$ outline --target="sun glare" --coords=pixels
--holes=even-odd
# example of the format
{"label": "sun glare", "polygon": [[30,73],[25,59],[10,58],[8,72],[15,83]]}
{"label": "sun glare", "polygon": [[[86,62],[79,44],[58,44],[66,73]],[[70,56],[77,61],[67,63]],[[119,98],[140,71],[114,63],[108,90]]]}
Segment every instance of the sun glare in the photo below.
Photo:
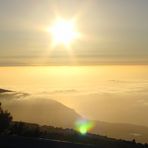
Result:
{"label": "sun glare", "polygon": [[70,44],[77,38],[78,38],[78,32],[76,31],[76,27],[74,21],[73,21],[60,20],[56,21],[53,25],[49,30],[49,31],[51,34],[54,45],[58,45],[61,44],[66,45],[66,46]]}

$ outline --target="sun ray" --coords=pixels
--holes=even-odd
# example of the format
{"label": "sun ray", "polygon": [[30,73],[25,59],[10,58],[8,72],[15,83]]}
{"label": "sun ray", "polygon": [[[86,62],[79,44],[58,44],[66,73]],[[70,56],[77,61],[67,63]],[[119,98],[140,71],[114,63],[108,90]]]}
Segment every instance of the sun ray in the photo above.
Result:
{"label": "sun ray", "polygon": [[63,45],[68,48],[72,43],[73,41],[74,43],[74,40],[78,38],[79,34],[76,29],[76,25],[74,21],[72,20],[70,20],[58,19],[48,30],[51,35],[53,47],[60,45]]}

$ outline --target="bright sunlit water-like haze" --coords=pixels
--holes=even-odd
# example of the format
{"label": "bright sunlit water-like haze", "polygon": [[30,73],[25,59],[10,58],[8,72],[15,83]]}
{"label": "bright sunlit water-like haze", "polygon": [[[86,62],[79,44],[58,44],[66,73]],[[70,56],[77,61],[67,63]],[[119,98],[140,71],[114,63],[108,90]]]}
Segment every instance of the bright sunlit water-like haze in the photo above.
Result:
{"label": "bright sunlit water-like haze", "polygon": [[0,67],[0,87],[3,88],[18,91],[26,92],[34,95],[38,95],[43,97],[57,100],[69,107],[74,109],[77,112],[83,116],[91,119],[112,122],[125,122],[144,125],[147,125],[148,123],[145,112],[147,111],[148,100],[147,99],[148,95],[147,91],[148,87],[148,66],[138,66],[133,66],[57,66],[35,67]]}

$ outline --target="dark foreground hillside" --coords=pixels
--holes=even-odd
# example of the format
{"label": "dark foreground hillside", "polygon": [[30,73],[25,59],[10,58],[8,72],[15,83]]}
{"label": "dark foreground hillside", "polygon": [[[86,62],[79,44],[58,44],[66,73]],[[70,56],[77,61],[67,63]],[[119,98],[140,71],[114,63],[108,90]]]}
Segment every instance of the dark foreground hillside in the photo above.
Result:
{"label": "dark foreground hillside", "polygon": [[146,144],[145,146],[140,144],[128,143],[119,143],[121,142],[113,143],[103,143],[105,144],[100,143],[100,145],[83,144],[77,143],[68,142],[55,140],[46,139],[38,138],[18,137],[20,136],[0,136],[0,148],[147,148]]}
{"label": "dark foreground hillside", "polygon": [[64,142],[55,140],[44,139],[38,138],[29,138],[25,137],[11,136],[1,136],[0,139],[0,148],[91,148],[95,146],[80,144],[72,143],[68,142]]}
{"label": "dark foreground hillside", "polygon": [[120,140],[98,135],[92,134],[81,135],[80,133],[71,129],[67,129],[57,128],[49,126],[40,126],[36,124],[33,124],[21,122],[13,122],[10,127],[6,131],[1,134],[0,139],[0,148],[94,148],[144,148],[148,148],[148,144],[142,144],[136,143],[136,141],[135,140],[131,141]]}

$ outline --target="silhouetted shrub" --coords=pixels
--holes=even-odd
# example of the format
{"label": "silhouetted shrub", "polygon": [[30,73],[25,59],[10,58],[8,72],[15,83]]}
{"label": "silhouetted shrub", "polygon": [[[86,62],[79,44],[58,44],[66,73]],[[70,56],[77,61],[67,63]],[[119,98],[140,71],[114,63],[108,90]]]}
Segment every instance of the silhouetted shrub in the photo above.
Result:
{"label": "silhouetted shrub", "polygon": [[27,124],[23,122],[13,122],[12,126],[11,127],[11,133],[17,135],[31,137],[36,137],[40,136],[41,132],[40,134],[40,129],[38,125],[34,124]]}
{"label": "silhouetted shrub", "polygon": [[7,129],[8,129],[12,120],[12,116],[11,115],[8,111],[4,111],[1,106],[1,102],[0,104],[0,134],[6,130]]}

